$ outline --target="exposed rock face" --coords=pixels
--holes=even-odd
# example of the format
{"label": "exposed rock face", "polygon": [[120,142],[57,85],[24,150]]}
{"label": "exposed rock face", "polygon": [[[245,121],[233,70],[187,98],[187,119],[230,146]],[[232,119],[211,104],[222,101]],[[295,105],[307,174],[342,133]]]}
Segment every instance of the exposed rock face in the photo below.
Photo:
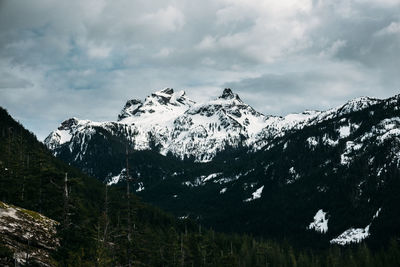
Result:
{"label": "exposed rock face", "polygon": [[274,145],[275,140],[295,131],[312,126],[318,125],[327,121],[364,110],[383,103],[390,103],[390,99],[382,100],[363,97],[352,100],[341,106],[324,111],[307,111],[296,114],[290,114],[284,117],[268,115],[264,115],[242,101],[239,96],[230,89],[226,87],[218,98],[202,103],[196,103],[188,98],[184,91],[177,92],[169,88],[155,92],[142,101],[135,99],[128,100],[118,117],[118,121],[96,122],[72,118],[65,121],[45,139],[44,144],[58,157],[103,180],[110,175],[117,175],[121,170],[117,159],[119,146],[128,146],[137,151],[152,150],[164,155],[171,154],[180,159],[192,159],[197,162],[211,162],[218,153],[231,149],[247,149],[254,152]]}
{"label": "exposed rock face", "polygon": [[[12,266],[16,263],[22,265],[30,265],[35,264],[41,266],[55,266],[55,262],[51,257],[51,252],[55,251],[59,245],[59,241],[56,236],[56,227],[58,223],[36,212],[17,207],[0,202],[0,242],[3,248],[9,248],[13,255]],[[4,258],[0,258],[0,265],[9,265],[10,259]]]}
{"label": "exposed rock face", "polygon": [[52,132],[45,140],[45,145],[57,155],[61,153],[68,153],[74,161],[86,161],[88,144],[100,134],[109,140],[117,136],[121,139],[130,141],[136,150],[147,150],[157,146],[160,153],[164,155],[171,153],[179,158],[192,158],[203,163],[212,160],[218,152],[222,151],[227,147],[252,146],[263,128],[267,126],[267,117],[256,111],[250,106],[245,103],[227,87],[218,98],[204,103],[196,103],[188,98],[184,91],[175,92],[171,87],[160,91],[154,92],[143,101],[135,99],[128,100],[118,116],[118,120],[114,122],[94,122],[86,120],[69,119],[63,122],[58,129]]}
{"label": "exposed rock face", "polygon": [[72,118],[65,121],[45,139],[44,144],[58,156],[63,153],[63,158],[72,163],[77,161],[88,162],[91,152],[86,150],[97,136],[109,140],[117,138],[124,141],[128,140],[133,146],[135,150],[146,150],[156,148],[163,155],[170,153],[181,159],[192,158],[198,162],[209,162],[220,152],[228,148],[246,147],[252,150],[258,150],[270,144],[272,139],[282,136],[289,131],[296,130],[337,117],[365,109],[382,101],[365,97],[352,100],[342,106],[325,111],[307,111],[297,114],[290,114],[284,117],[276,116],[267,116],[255,110],[249,105],[245,103],[230,88],[225,88],[219,98],[203,103],[196,103],[188,98],[184,91],[175,92],[171,87],[160,91],[154,92],[143,101],[135,99],[128,100],[119,115],[117,121],[109,122],[96,122]]}
{"label": "exposed rock face", "polygon": [[[136,151],[129,156],[130,176],[134,177],[133,188],[142,199],[174,213],[179,217],[190,216],[201,219],[203,223],[221,231],[242,232],[275,237],[304,235],[304,241],[317,233],[323,242],[344,245],[368,238],[379,242],[397,234],[400,223],[399,209],[400,174],[400,95],[383,100],[363,97],[352,100],[341,106],[324,111],[308,111],[283,117],[263,115],[245,103],[229,89],[225,89],[219,97],[202,104],[197,104],[186,98],[184,93],[168,89],[151,94],[142,104],[135,101],[128,102],[122,113],[131,114],[115,122],[95,122],[80,120],[67,129],[62,125],[47,138],[45,144],[60,158],[110,184],[117,183],[126,178],[126,147]],[[161,156],[156,153],[173,155],[179,158],[191,157],[202,164]],[[378,209],[383,211],[378,219],[370,219],[378,216]],[[136,152],[139,150],[153,150],[146,152]]]}
{"label": "exposed rock face", "polygon": [[118,116],[118,120],[121,120],[131,116],[133,116],[138,112],[140,108],[143,104],[142,101],[135,99],[131,99],[133,100],[128,100],[120,114]]}

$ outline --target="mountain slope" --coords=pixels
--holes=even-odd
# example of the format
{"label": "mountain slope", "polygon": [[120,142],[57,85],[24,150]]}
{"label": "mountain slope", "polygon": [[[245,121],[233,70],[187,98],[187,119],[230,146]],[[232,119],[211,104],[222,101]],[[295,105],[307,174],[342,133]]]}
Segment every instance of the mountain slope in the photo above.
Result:
{"label": "mountain slope", "polygon": [[[220,234],[196,224],[186,219],[177,220],[150,206],[144,204],[132,194],[126,195],[126,184],[120,182],[117,186],[109,187],[54,158],[36,138],[11,118],[4,109],[0,108],[0,185],[0,200],[44,213],[52,219],[56,219],[61,223],[57,229],[57,237],[60,241],[60,248],[50,255],[56,260],[55,266],[127,266],[130,261],[132,266],[298,266],[319,266],[321,262],[334,262],[344,266],[351,258],[352,266],[362,265],[366,254],[371,265],[382,261],[392,266],[397,262],[400,249],[395,241],[389,246],[390,252],[374,252],[365,246],[360,246],[355,250],[344,250],[330,249],[321,251],[317,250],[311,251],[293,248],[290,244],[273,241],[262,241],[246,236]],[[21,226],[25,230],[29,230],[29,223],[35,223],[36,218],[44,218],[40,214],[8,205],[4,209],[8,215],[14,208],[20,219],[20,210],[27,225]],[[0,238],[0,264],[13,265],[15,256],[9,248],[9,241]],[[148,153],[147,160],[165,158],[157,153]],[[129,217],[131,221],[131,241],[129,241]],[[194,169],[198,168],[198,164],[189,162]],[[18,238],[13,236],[10,242],[18,242]],[[3,217],[3,205],[0,210],[1,214],[0,223]],[[168,162],[163,162],[162,167],[169,166]],[[187,164],[175,159],[177,164]],[[36,262],[43,267],[44,263]],[[143,156],[142,151],[137,156]]]}
{"label": "mountain slope", "polygon": [[87,173],[103,179],[110,175],[117,175],[122,169],[118,162],[122,162],[118,155],[127,144],[135,150],[152,150],[164,155],[169,154],[181,159],[192,159],[197,162],[207,162],[212,160],[217,154],[233,148],[237,149],[244,148],[256,151],[272,143],[274,139],[280,137],[293,130],[297,130],[307,126],[314,125],[338,116],[364,109],[382,101],[377,99],[363,98],[355,99],[340,107],[325,111],[308,111],[298,114],[290,114],[284,117],[272,116],[265,116],[243,102],[238,95],[233,93],[230,89],[225,89],[219,98],[199,105],[187,98],[183,91],[175,92],[168,88],[152,94],[143,101],[134,99],[128,101],[115,122],[95,122],[73,118],[64,121],[57,130],[53,131],[45,140],[46,145],[58,157],[82,169]]}
{"label": "mountain slope", "polygon": [[[309,111],[284,117],[264,116],[245,104],[228,88],[219,98],[204,104],[195,104],[184,97],[178,105],[179,115],[166,121],[162,119],[154,124],[147,122],[158,119],[158,111],[148,111],[148,103],[158,101],[166,110],[173,110],[171,99],[176,99],[172,90],[154,94],[142,104],[128,105],[127,111],[121,113],[119,122],[103,124],[117,125],[113,131],[106,131],[104,126],[91,129],[91,139],[81,137],[78,142],[73,139],[85,135],[85,131],[77,130],[71,140],[52,150],[61,158],[110,183],[115,183],[125,178],[125,154],[127,143],[130,151],[130,171],[135,177],[134,188],[143,199],[174,213],[178,216],[190,216],[209,226],[226,231],[252,233],[269,237],[302,240],[306,243],[328,244],[332,243],[345,244],[369,237],[370,242],[384,242],[399,234],[399,211],[395,204],[397,200],[400,155],[399,138],[399,96],[383,100],[364,97],[352,100],[339,107],[324,111]],[[135,131],[140,128],[149,130],[147,151],[136,144],[139,135]],[[194,156],[195,161],[181,161],[182,154]],[[325,224],[323,234],[316,231]]]}
{"label": "mountain slope", "polygon": [[[179,216],[190,214],[200,218],[205,223],[222,230],[250,232],[267,236],[273,236],[315,241],[331,242],[342,244],[356,241],[359,233],[365,238],[370,236],[371,242],[382,242],[400,234],[400,210],[397,204],[400,190],[400,166],[399,97],[397,96],[349,113],[338,108],[334,116],[315,124],[309,123],[306,127],[291,130],[276,138],[260,151],[253,153],[246,151],[221,155],[212,162],[181,170],[172,170],[159,183],[154,183],[141,176],[136,179],[145,189],[138,192],[144,199],[174,212]],[[315,233],[315,227],[310,227],[318,213],[326,214],[325,219],[316,220],[327,224],[327,231],[323,233]],[[343,232],[348,237],[346,242],[338,241]],[[359,229],[353,234],[346,232],[352,228]]]}
{"label": "mountain slope", "polygon": [[64,121],[57,130],[52,132],[46,139],[45,143],[49,149],[53,150],[56,155],[69,161],[82,161],[87,162],[91,159],[86,153],[93,142],[92,140],[101,138],[110,143],[116,138],[123,142],[128,142],[137,150],[155,149],[164,155],[170,153],[179,158],[192,158],[200,162],[206,162],[212,160],[218,152],[222,151],[229,147],[238,147],[242,146],[251,147],[262,138],[263,129],[269,127],[280,132],[284,127],[288,128],[311,117],[311,115],[288,116],[284,118],[271,116],[265,116],[243,102],[238,95],[233,93],[230,89],[225,89],[220,97],[207,103],[197,104],[186,97],[183,91],[175,93],[172,89],[168,88],[154,93],[143,101],[133,99],[128,101],[118,117],[118,122],[93,122],[74,118]]}

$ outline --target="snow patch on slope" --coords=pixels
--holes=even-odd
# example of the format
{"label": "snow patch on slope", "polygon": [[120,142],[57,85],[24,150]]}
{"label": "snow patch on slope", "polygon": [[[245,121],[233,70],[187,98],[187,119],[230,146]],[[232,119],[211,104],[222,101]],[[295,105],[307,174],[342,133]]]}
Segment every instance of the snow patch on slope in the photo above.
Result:
{"label": "snow patch on slope", "polygon": [[252,193],[252,197],[249,198],[244,200],[244,202],[249,202],[254,200],[257,199],[261,198],[262,192],[264,188],[264,186],[261,186],[261,187],[256,190],[256,191]]}
{"label": "snow patch on slope", "polygon": [[339,143],[337,139],[336,141],[332,139],[326,134],[325,134],[322,139],[323,144],[331,146],[334,146],[339,145],[337,144]]}
{"label": "snow patch on slope", "polygon": [[138,183],[138,189],[137,187],[136,192],[140,192],[144,190],[145,190],[144,184],[141,182]]}
{"label": "snow patch on slope", "polygon": [[347,138],[350,134],[350,126],[346,125],[347,126],[342,126],[339,128],[339,132],[340,138]]}
{"label": "snow patch on slope", "polygon": [[359,243],[370,235],[369,231],[370,225],[366,226],[368,227],[362,228],[351,228],[347,230],[341,234],[336,238],[332,239],[330,242],[332,244],[344,245],[352,243]]}
{"label": "snow patch on slope", "polygon": [[70,141],[72,137],[72,136],[69,131],[65,130],[60,130],[56,133],[60,136],[60,144],[63,144]]}
{"label": "snow patch on slope", "polygon": [[309,147],[312,148],[317,146],[318,144],[317,138],[313,136],[308,138],[307,137],[306,142],[307,142]]}
{"label": "snow patch on slope", "polygon": [[[338,236],[330,241],[331,244],[336,244],[344,246],[345,245],[353,243],[359,243],[370,236],[370,232],[369,232],[372,222],[369,224],[364,228],[352,228],[348,229]],[[381,208],[379,208],[372,218],[372,221],[376,219],[381,211]]]}
{"label": "snow patch on slope", "polygon": [[288,179],[286,180],[286,184],[291,184],[298,180],[300,177],[300,176],[297,172],[293,166],[290,169],[289,167],[288,174],[290,175]]}
{"label": "snow patch on slope", "polygon": [[181,184],[187,186],[191,187],[204,186],[206,183],[207,182],[216,178],[222,174],[223,173],[212,173],[214,174],[207,175],[203,175],[197,178],[192,182],[190,181],[186,181]]}
{"label": "snow patch on slope", "polygon": [[[356,138],[352,141],[347,141],[346,146],[341,156],[341,165],[348,165],[353,159],[353,157],[363,151],[364,144],[370,143],[374,143],[378,145],[381,145],[388,140],[395,140],[400,141],[400,118],[398,117],[391,118],[385,119],[380,122],[372,127],[369,131],[367,131],[362,135]],[[400,151],[395,145],[388,156],[393,157],[393,161],[400,161]]]}
{"label": "snow patch on slope", "polygon": [[110,185],[108,186],[115,184],[117,184],[121,179],[126,172],[126,171],[125,167],[124,169],[122,169],[120,173],[118,175],[111,177],[107,183],[107,185]]}
{"label": "snow patch on slope", "polygon": [[319,209],[321,210],[318,210],[314,217],[314,221],[309,224],[308,229],[313,229],[318,232],[322,233],[326,233],[328,230],[328,222],[327,213],[322,210],[324,209]]}

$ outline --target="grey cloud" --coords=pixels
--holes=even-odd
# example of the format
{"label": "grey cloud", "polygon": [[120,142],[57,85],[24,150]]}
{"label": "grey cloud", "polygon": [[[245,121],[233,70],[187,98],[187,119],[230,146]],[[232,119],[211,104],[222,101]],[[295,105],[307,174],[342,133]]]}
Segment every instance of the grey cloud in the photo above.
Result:
{"label": "grey cloud", "polygon": [[[339,65],[341,64],[327,67],[321,70],[315,69],[293,72],[277,74],[265,74],[259,77],[244,79],[238,82],[227,83],[223,86],[234,88],[242,97],[246,101],[252,103],[255,108],[266,114],[282,115],[299,112],[310,109],[315,110],[325,110],[342,104],[346,101],[361,96],[367,96],[385,98],[397,93],[395,89],[388,90],[380,85],[380,80],[373,76],[369,77],[369,74],[350,65]],[[348,73],[339,73],[337,68],[343,68]]]}
{"label": "grey cloud", "polygon": [[7,72],[0,72],[0,89],[23,89],[28,87],[32,87],[33,85],[31,82],[23,78],[17,76],[11,73]]}
{"label": "grey cloud", "polygon": [[25,88],[25,90],[0,90],[0,103],[25,123],[42,138],[65,118],[74,116],[96,120],[113,120],[127,98],[143,98],[154,90],[166,87],[188,90],[188,94],[203,100],[217,96],[221,87],[229,86],[240,93],[241,97],[264,113],[283,114],[308,108],[319,109],[328,108],[360,95],[386,97],[396,93],[400,88],[398,52],[400,48],[399,34],[387,34],[393,32],[400,20],[399,14],[400,4],[398,0],[335,0],[321,1],[317,0],[281,1],[249,0],[245,1],[207,0],[198,3],[182,0],[152,1],[126,0],[118,1],[100,0],[78,1],[24,1],[2,0],[0,4],[0,87]]}

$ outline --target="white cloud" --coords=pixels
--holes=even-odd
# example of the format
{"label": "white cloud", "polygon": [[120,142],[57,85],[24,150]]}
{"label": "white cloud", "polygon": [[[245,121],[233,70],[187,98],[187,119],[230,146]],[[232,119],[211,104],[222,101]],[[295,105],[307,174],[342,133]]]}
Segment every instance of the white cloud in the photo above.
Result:
{"label": "white cloud", "polygon": [[[196,48],[206,50],[224,51],[227,50],[235,51],[237,55],[254,62],[267,63],[275,61],[276,59],[291,53],[299,51],[310,46],[310,41],[305,33],[315,24],[309,22],[308,18],[304,20],[310,13],[312,9],[312,1],[307,0],[299,1],[261,1],[257,0],[245,1],[222,0],[221,2],[225,5],[216,11],[216,26],[222,29],[213,35],[207,35],[197,44]],[[241,24],[248,25],[241,29]],[[238,27],[238,30],[232,30]]]}
{"label": "white cloud", "polygon": [[388,7],[390,8],[391,7],[400,5],[400,0],[354,0],[354,2],[363,4],[367,4],[375,6]]}
{"label": "white cloud", "polygon": [[164,58],[169,56],[173,51],[173,49],[167,48],[162,48],[159,52],[154,55],[154,57],[159,58]]}
{"label": "white cloud", "polygon": [[184,14],[177,8],[173,6],[169,6],[166,8],[160,9],[155,12],[149,13],[139,17],[138,21],[139,25],[152,28],[153,30],[168,31],[173,32],[179,30],[184,26],[185,22]]}
{"label": "white cloud", "polygon": [[216,48],[216,38],[213,37],[209,35],[208,35],[204,37],[199,44],[196,45],[196,48],[202,50],[208,50]]}
{"label": "white cloud", "polygon": [[322,51],[321,50],[320,56],[325,57],[332,57],[336,55],[340,49],[344,48],[347,44],[347,41],[345,40],[339,40],[341,39],[334,41],[329,47]]}
{"label": "white cloud", "polygon": [[94,58],[98,58],[102,59],[106,58],[110,55],[111,49],[110,47],[100,46],[90,45],[88,48],[88,53],[89,57]]}
{"label": "white cloud", "polygon": [[398,12],[400,5],[399,0],[281,0],[205,0],[199,3],[182,0],[118,0],[23,1],[1,0],[0,17],[0,88],[0,103],[26,122],[33,117],[46,121],[46,125],[31,123],[35,132],[41,132],[41,137],[65,118],[75,116],[96,120],[114,118],[128,97],[142,98],[158,88],[170,87],[187,90],[194,99],[216,97],[224,85],[234,85],[244,99],[263,112],[281,114],[306,108],[324,108],[341,103],[354,96],[374,94],[379,97],[386,97],[396,93],[400,87],[400,78],[397,73],[400,63],[394,60],[400,48]]}
{"label": "white cloud", "polygon": [[400,23],[398,22],[391,22],[389,25],[375,33],[375,35],[380,36],[396,34],[400,34]]}

